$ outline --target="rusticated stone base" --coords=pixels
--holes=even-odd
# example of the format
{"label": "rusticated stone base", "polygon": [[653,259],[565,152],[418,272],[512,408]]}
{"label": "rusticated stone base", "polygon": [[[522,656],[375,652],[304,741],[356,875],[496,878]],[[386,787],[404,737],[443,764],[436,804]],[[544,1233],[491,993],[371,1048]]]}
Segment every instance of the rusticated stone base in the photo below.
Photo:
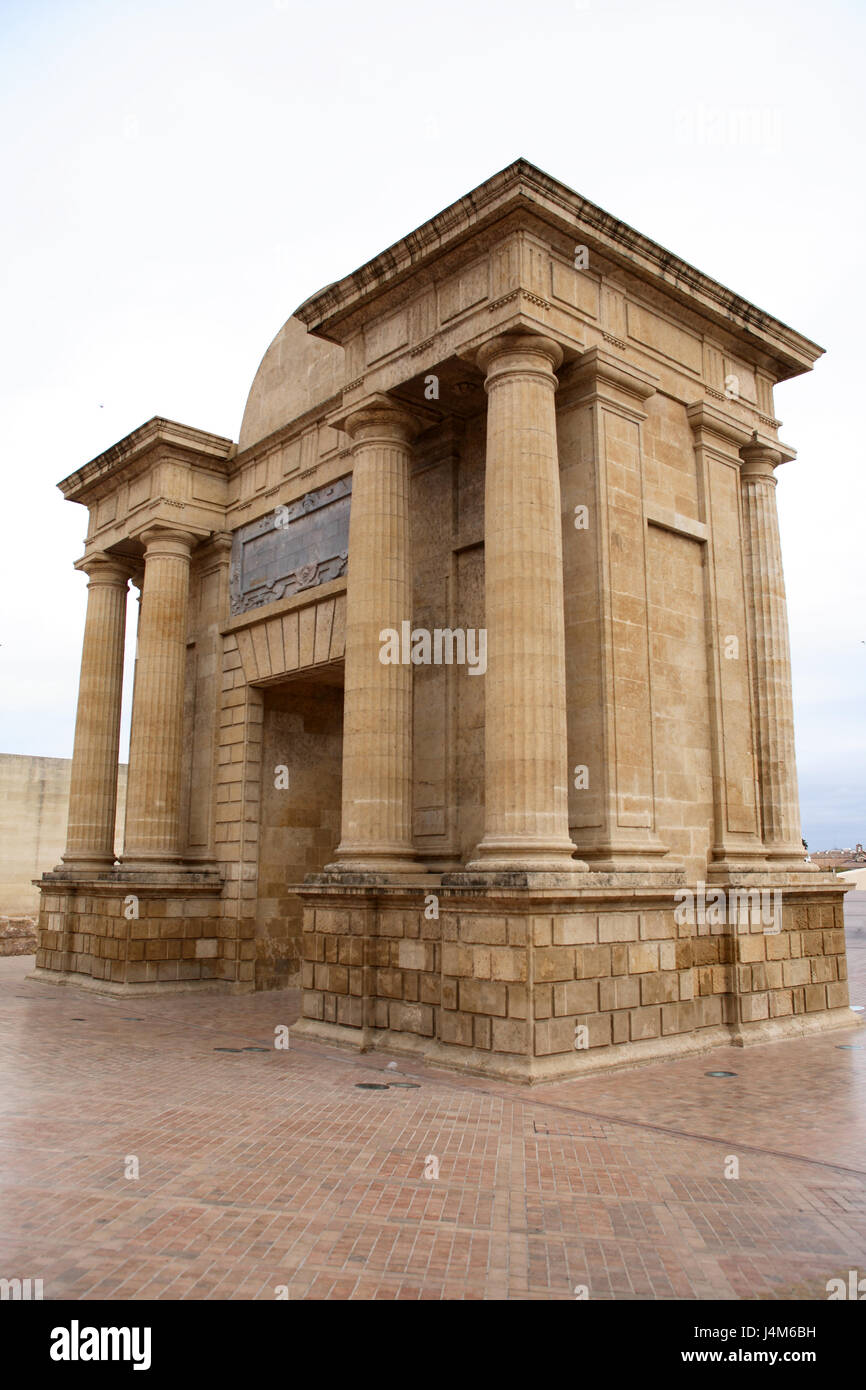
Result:
{"label": "rusticated stone base", "polygon": [[795,875],[784,875],[781,921],[744,920],[727,923],[684,922],[675,886],[628,878],[621,885],[611,874],[584,876],[580,888],[565,889],[556,879],[507,877],[484,886],[459,876],[435,889],[418,885],[308,883],[298,890],[304,903],[303,1017],[294,1031],[327,1042],[420,1057],[430,1063],[532,1083],[736,1044],[745,1046],[823,1029],[858,1026],[848,1006],[841,889]]}
{"label": "rusticated stone base", "polygon": [[254,946],[252,923],[246,939],[239,939],[239,922],[223,918],[220,875],[201,871],[135,874],[120,870],[86,880],[60,874],[46,875],[41,882],[41,904],[34,978],[47,982],[76,984],[109,993],[159,994],[186,991],[252,991]]}

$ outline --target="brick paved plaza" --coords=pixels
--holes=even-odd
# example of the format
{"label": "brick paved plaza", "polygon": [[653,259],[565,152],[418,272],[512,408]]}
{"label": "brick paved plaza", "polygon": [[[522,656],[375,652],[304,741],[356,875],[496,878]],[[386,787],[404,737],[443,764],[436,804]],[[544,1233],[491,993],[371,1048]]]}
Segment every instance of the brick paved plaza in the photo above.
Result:
{"label": "brick paved plaza", "polygon": [[[275,1299],[280,1289],[291,1299],[573,1299],[580,1284],[592,1299],[826,1299],[826,1281],[866,1269],[866,1034],[851,1030],[705,1055],[531,1089],[400,1063],[389,1069],[387,1055],[357,1057],[305,1040],[275,1051],[274,1030],[298,1014],[297,991],[235,997],[117,999],[26,980],[32,957],[0,960],[2,1220],[0,1274],[43,1279],[45,1299]],[[866,892],[846,902],[852,1004],[866,1003]],[[139,1160],[139,1179],[123,1176],[130,1156]],[[724,1177],[731,1154],[739,1160],[739,1179]],[[732,1070],[736,1077],[710,1078],[710,1070]]]}

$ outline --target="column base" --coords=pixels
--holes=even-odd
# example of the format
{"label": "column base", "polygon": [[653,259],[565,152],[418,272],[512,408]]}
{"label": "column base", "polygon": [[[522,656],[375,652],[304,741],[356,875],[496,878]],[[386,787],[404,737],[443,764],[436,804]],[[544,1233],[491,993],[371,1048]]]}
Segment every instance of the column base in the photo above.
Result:
{"label": "column base", "polygon": [[806,859],[803,851],[765,849],[765,857],[771,868],[782,868],[788,871],[806,872],[808,873],[821,872],[820,866]]}
{"label": "column base", "polygon": [[69,871],[85,874],[90,872],[103,873],[112,870],[117,861],[114,854],[97,855],[73,852],[64,853],[61,857],[61,863],[55,866],[53,872],[58,873]]}
{"label": "column base", "polygon": [[414,847],[388,843],[339,846],[335,852],[336,859],[323,867],[326,874],[339,873],[386,875],[424,874],[430,872],[417,859]]}
{"label": "column base", "polygon": [[706,872],[707,880],[724,880],[732,876],[758,872],[768,872],[772,867],[762,850],[753,854],[745,854],[739,851],[713,852],[708,862]]}
{"label": "column base", "polygon": [[706,869],[706,883],[719,883],[739,881],[750,875],[763,878],[796,875],[802,871],[808,873],[820,872],[819,866],[801,861],[773,860],[763,857],[752,860],[745,860],[739,857],[709,862]]}
{"label": "column base", "polygon": [[164,867],[171,870],[176,870],[184,866],[185,862],[184,858],[181,854],[157,853],[150,854],[143,852],[121,855],[118,862],[120,868],[131,871],[152,871]]}
{"label": "column base", "polygon": [[475,855],[465,866],[466,871],[472,873],[500,873],[514,871],[568,873],[584,873],[588,871],[587,863],[575,857],[576,848],[570,840],[552,841],[536,837],[497,837],[485,836],[476,848]]}
{"label": "column base", "polygon": [[[668,872],[678,867],[678,861],[668,858],[665,864],[651,862],[664,859],[669,855],[668,849],[655,832],[648,829],[618,832],[615,836],[608,835],[586,843],[578,844],[576,852],[585,859],[591,870],[609,872],[625,871],[658,872]],[[577,831],[574,838],[586,840],[588,834]]]}

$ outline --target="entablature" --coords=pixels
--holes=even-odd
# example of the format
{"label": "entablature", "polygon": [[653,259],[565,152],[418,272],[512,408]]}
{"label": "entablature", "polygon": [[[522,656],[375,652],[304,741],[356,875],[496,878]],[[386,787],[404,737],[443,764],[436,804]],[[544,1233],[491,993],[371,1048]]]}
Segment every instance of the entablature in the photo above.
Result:
{"label": "entablature", "polygon": [[225,528],[228,466],[236,447],[231,440],[157,417],[153,418],[58,485],[65,498],[87,506],[91,515],[86,548],[122,549],[154,526],[179,527],[200,540]]}

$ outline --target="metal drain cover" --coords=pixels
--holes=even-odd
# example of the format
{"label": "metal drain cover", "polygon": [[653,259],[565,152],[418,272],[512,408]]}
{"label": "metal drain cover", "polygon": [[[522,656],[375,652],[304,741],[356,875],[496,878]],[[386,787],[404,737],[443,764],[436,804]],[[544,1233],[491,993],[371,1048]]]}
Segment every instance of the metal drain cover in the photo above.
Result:
{"label": "metal drain cover", "polygon": [[214,1047],[215,1052],[216,1051],[234,1053],[239,1053],[243,1050],[239,1048],[227,1047]]}
{"label": "metal drain cover", "polygon": [[398,1082],[389,1083],[390,1088],[419,1089],[420,1085],[418,1083]]}
{"label": "metal drain cover", "polygon": [[382,1083],[356,1083],[356,1088],[361,1089],[389,1089],[389,1085]]}
{"label": "metal drain cover", "polygon": [[267,1053],[271,1051],[271,1049],[267,1047],[257,1046],[246,1046],[240,1051],[251,1052],[256,1052]]}
{"label": "metal drain cover", "polygon": [[736,1072],[721,1070],[713,1070],[705,1073],[706,1076],[711,1077],[734,1077],[738,1075]]}

